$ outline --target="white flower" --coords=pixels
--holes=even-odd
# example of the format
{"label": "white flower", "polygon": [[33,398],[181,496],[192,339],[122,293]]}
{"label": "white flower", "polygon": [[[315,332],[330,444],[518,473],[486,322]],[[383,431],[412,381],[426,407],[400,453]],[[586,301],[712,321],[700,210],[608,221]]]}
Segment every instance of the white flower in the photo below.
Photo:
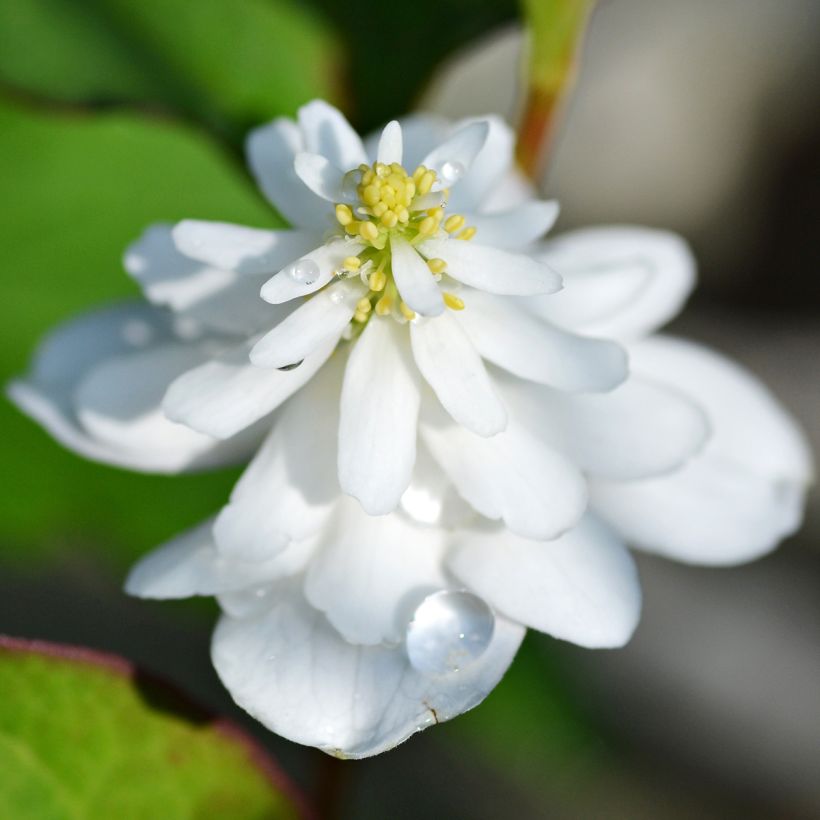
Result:
{"label": "white flower", "polygon": [[129,578],[129,592],[159,598],[217,594],[225,613],[214,636],[213,663],[237,701],[266,725],[291,739],[352,757],[373,754],[478,703],[502,676],[528,626],[587,647],[619,646],[629,639],[639,616],[640,590],[626,543],[696,563],[736,563],[764,553],[798,526],[812,464],[795,424],[755,379],[719,356],[689,343],[650,335],[680,309],[693,284],[693,262],[681,240],[662,232],[623,227],[581,231],[534,245],[557,215],[554,205],[536,201],[512,169],[512,136],[498,120],[474,121],[455,128],[422,117],[388,125],[369,152],[338,112],[318,101],[300,110],[299,125],[282,119],[250,135],[250,163],[268,199],[296,226],[291,232],[192,222],[151,228],[127,253],[126,265],[158,308],[122,307],[78,320],[47,340],[28,379],[11,385],[12,397],[67,445],[93,458],[139,469],[177,471],[242,459],[264,442],[220,515],[143,559]]}

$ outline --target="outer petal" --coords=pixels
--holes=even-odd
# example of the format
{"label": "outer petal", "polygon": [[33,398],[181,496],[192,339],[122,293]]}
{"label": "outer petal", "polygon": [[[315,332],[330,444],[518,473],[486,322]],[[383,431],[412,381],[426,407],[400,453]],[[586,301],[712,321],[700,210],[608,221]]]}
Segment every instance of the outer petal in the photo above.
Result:
{"label": "outer petal", "polygon": [[255,340],[237,346],[209,362],[184,373],[170,385],[163,400],[163,409],[170,419],[217,438],[228,438],[272,411],[309,380],[331,355],[337,343],[338,338],[331,338],[294,369],[286,371],[259,368],[249,362],[249,351]]}
{"label": "outer petal", "polygon": [[447,274],[460,282],[483,291],[496,294],[519,295],[550,294],[561,289],[561,277],[547,266],[525,255],[517,254],[468,241],[452,239],[430,239],[419,245],[419,249],[426,258],[442,258],[447,264]]}
{"label": "outer petal", "polygon": [[625,484],[597,482],[593,490],[593,506],[630,541],[645,549],[694,563],[734,564],[763,555],[800,525],[806,487],[812,475],[810,452],[795,422],[753,376],[724,358],[697,345],[659,336],[631,347],[636,372],[672,384],[694,397],[706,409],[714,434],[702,453],[683,469],[667,477]]}
{"label": "outer petal", "polygon": [[439,316],[444,310],[444,303],[441,291],[427,264],[407,241],[393,238],[391,243],[393,275],[400,294],[409,307],[423,316]]}
{"label": "outer petal", "polygon": [[448,564],[457,577],[499,611],[517,621],[535,629],[589,648],[621,647],[630,639],[640,616],[641,594],[636,568],[628,551],[612,530],[589,514],[573,529],[555,540],[543,542],[525,540],[503,530],[463,531],[457,535]]}
{"label": "outer petal", "polygon": [[307,187],[319,197],[329,202],[340,202],[343,198],[343,184],[344,176],[343,172],[323,155],[303,152],[296,155],[294,162],[294,168],[297,175]]}
{"label": "outer petal", "polygon": [[453,717],[477,705],[498,682],[517,651],[525,629],[498,617],[491,645],[476,663],[456,673],[434,678],[415,672],[401,648],[354,646],[343,639],[327,622],[323,615],[306,603],[293,586],[278,593],[270,611],[246,620],[223,617],[215,632],[211,653],[218,674],[238,704],[274,732],[300,743],[317,746],[339,757],[362,758],[387,750],[421,729]]}
{"label": "outer petal", "polygon": [[402,134],[400,123],[394,120],[388,123],[383,130],[379,142],[377,152],[377,161],[389,165],[393,163],[401,164],[403,151]]}
{"label": "outer petal", "polygon": [[466,306],[457,318],[473,343],[484,358],[522,378],[570,391],[610,391],[626,378],[628,370],[627,356],[623,348],[615,342],[571,334],[533,316],[521,308],[515,301],[492,296],[473,290],[461,294]]}
{"label": "outer petal", "polygon": [[298,109],[298,123],[302,133],[306,151],[324,156],[334,165],[343,171],[352,170],[368,160],[360,137],[338,110],[322,100],[314,100]]}
{"label": "outer petal", "polygon": [[372,515],[387,514],[396,507],[410,480],[416,452],[416,429],[420,397],[418,373],[410,360],[406,342],[400,333],[404,330],[391,321],[376,319],[369,323],[353,348],[347,365],[341,399],[341,414],[339,430],[339,479],[342,489],[359,500],[366,511]]}
{"label": "outer petal", "polygon": [[454,420],[481,436],[495,435],[507,426],[507,413],[484,367],[482,360],[458,323],[451,315],[446,314],[433,320],[412,323],[410,330],[411,344],[415,361],[424,378],[433,389],[442,404]]}
{"label": "outer petal", "polygon": [[507,430],[491,438],[481,438],[452,423],[430,403],[425,406],[420,431],[422,438],[435,459],[450,477],[462,497],[484,516],[493,520],[503,519],[510,530],[527,538],[548,539],[556,537],[574,525],[582,515],[586,505],[586,487],[582,476],[573,464],[522,428],[511,423]]}
{"label": "outer petal", "polygon": [[269,124],[251,131],[246,142],[246,149],[249,164],[257,182],[265,195],[281,214],[294,225],[301,227],[315,227],[326,229],[331,225],[333,210],[328,204],[314,195],[297,176],[294,167],[294,159],[297,153],[306,150],[300,130],[294,122],[287,118],[278,118]]}
{"label": "outer petal", "polygon": [[561,326],[589,335],[623,339],[637,338],[651,333],[677,314],[694,286],[695,264],[690,250],[681,238],[671,233],[643,228],[614,226],[573,231],[549,241],[538,256],[564,277],[564,290],[553,299],[533,299],[527,304],[540,315]]}
{"label": "outer petal", "polygon": [[369,516],[351,499],[342,499],[320,540],[321,547],[307,571],[305,591],[308,601],[323,612],[347,641],[359,644],[399,643],[403,640],[406,628],[414,610],[426,595],[446,586],[442,565],[446,532],[439,528],[416,526],[399,515]]}
{"label": "outer petal", "polygon": [[217,552],[211,533],[213,520],[210,519],[175,538],[147,555],[131,569],[125,585],[126,593],[142,598],[173,599],[218,594],[243,589],[254,588],[253,595],[259,586],[301,570],[312,553],[312,544],[301,544],[286,555],[264,563],[243,563],[232,558],[227,560]]}
{"label": "outer petal", "polygon": [[523,248],[541,238],[553,225],[558,217],[559,207],[557,201],[545,201],[533,200],[519,205],[507,211],[485,214],[470,214],[467,218],[467,223],[477,229],[477,236],[482,244],[505,249]]}

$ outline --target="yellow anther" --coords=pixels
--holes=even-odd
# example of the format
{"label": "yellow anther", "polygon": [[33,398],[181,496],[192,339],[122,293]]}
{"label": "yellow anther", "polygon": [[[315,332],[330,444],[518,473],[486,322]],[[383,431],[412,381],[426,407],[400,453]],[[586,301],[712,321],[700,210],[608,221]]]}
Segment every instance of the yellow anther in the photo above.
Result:
{"label": "yellow anther", "polygon": [[405,318],[409,321],[413,320],[416,316],[416,313],[402,300],[399,305],[400,311]]}
{"label": "yellow anther", "polygon": [[409,206],[415,196],[416,190],[416,184],[410,179],[408,179],[405,184],[404,190],[404,194],[403,198],[404,204]]}
{"label": "yellow anther", "polygon": [[403,178],[407,176],[406,172],[402,166],[398,163],[394,162],[395,163],[391,163],[390,167],[393,172]]}
{"label": "yellow anther", "polygon": [[388,314],[392,307],[392,298],[386,294],[378,300],[375,306],[375,311],[378,316],[383,316]]}
{"label": "yellow anther", "polygon": [[370,311],[372,306],[370,300],[366,297],[361,298],[356,306],[356,311],[366,314]]}
{"label": "yellow anther", "polygon": [[450,308],[454,310],[463,310],[465,306],[463,300],[461,299],[453,293],[445,292],[443,295],[444,303]]}
{"label": "yellow anther", "polygon": [[405,207],[400,207],[396,212],[399,221],[406,224],[409,220],[409,210]]}
{"label": "yellow anther", "polygon": [[466,228],[455,238],[462,240],[468,240],[472,239],[475,235],[477,231],[476,227],[471,226],[471,227]]}
{"label": "yellow anther", "polygon": [[420,164],[414,171],[412,175],[413,180],[417,185],[421,178],[427,171],[426,167]]}
{"label": "yellow anther", "polygon": [[373,184],[370,184],[365,187],[362,193],[362,200],[368,205],[372,206],[379,202],[380,198],[380,190],[378,186]]}
{"label": "yellow anther", "polygon": [[355,235],[359,233],[360,223],[359,221],[353,220],[348,224],[344,226],[346,232],[351,235]]}
{"label": "yellow anther", "polygon": [[431,171],[425,171],[422,177],[417,181],[417,190],[418,194],[423,195],[429,193],[435,181],[435,173]]}
{"label": "yellow anther", "polygon": [[418,228],[419,234],[425,236],[433,234],[437,230],[438,224],[434,218],[427,216],[419,224]]}
{"label": "yellow anther", "polygon": [[398,222],[398,216],[391,210],[387,210],[381,217],[382,224],[389,228],[394,227]]}
{"label": "yellow anther", "polygon": [[427,214],[432,217],[440,221],[444,216],[444,209],[438,205],[437,207],[431,208],[427,210]]}
{"label": "yellow anther", "polygon": [[443,273],[446,268],[446,263],[444,259],[438,258],[434,258],[427,261],[428,266],[431,272],[435,274],[439,274]]}
{"label": "yellow anther", "polygon": [[361,264],[361,260],[357,257],[353,256],[348,256],[343,261],[343,268],[348,271],[356,271],[360,268]]}
{"label": "yellow anther", "polygon": [[445,229],[449,234],[457,231],[464,226],[465,220],[463,216],[455,214],[447,218],[444,224]]}
{"label": "yellow anther", "polygon": [[368,313],[357,310],[353,315],[353,319],[358,322],[362,323],[366,321],[368,317]]}
{"label": "yellow anther", "polygon": [[383,270],[378,270],[369,276],[369,286],[372,291],[377,292],[383,290],[387,282],[387,277]]}
{"label": "yellow anther", "polygon": [[359,226],[359,234],[364,239],[371,242],[377,238],[379,234],[378,228],[374,223],[367,221],[362,221]]}
{"label": "yellow anther", "polygon": [[349,206],[342,204],[337,204],[335,210],[336,217],[341,226],[348,226],[353,220],[353,214]]}
{"label": "yellow anther", "polygon": [[389,171],[388,166],[381,162],[377,162],[374,166],[375,173],[380,177],[384,178],[388,175]]}
{"label": "yellow anther", "polygon": [[379,201],[372,209],[373,215],[377,217],[381,216],[388,210],[388,206],[386,202]]}

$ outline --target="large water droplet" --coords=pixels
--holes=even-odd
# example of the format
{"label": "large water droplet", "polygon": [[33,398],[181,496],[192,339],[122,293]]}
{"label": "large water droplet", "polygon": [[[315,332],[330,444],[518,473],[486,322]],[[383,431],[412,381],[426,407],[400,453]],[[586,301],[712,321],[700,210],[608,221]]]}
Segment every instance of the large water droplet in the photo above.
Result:
{"label": "large water droplet", "polygon": [[443,180],[448,184],[452,184],[458,181],[464,174],[466,169],[461,162],[454,160],[447,160],[441,165],[440,174]]}
{"label": "large water droplet", "polygon": [[426,597],[416,609],[407,629],[406,646],[410,661],[414,668],[425,674],[440,675],[458,671],[475,662],[486,650],[492,639],[495,621],[492,611],[483,600],[470,592],[457,590],[441,590]]}
{"label": "large water droplet", "polygon": [[358,203],[359,199],[358,188],[361,176],[361,173],[357,170],[352,170],[344,174],[342,185],[342,196],[344,201],[350,203]]}
{"label": "large water droplet", "polygon": [[313,260],[306,257],[288,265],[285,269],[287,275],[299,284],[311,285],[318,279],[320,272],[319,265]]}

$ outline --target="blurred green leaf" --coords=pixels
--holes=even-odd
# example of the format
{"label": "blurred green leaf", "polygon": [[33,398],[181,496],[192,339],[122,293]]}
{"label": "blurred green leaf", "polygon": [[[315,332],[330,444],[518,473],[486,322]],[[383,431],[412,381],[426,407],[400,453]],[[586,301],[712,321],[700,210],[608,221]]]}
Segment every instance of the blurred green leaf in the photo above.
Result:
{"label": "blurred green leaf", "polygon": [[0,816],[17,820],[75,820],[97,818],[131,819],[216,817],[231,820],[281,820],[300,817],[294,800],[281,789],[285,780],[271,759],[240,730],[191,706],[173,690],[140,675],[124,660],[70,647],[0,638],[0,768],[3,784],[0,794]]}
{"label": "blurred green leaf", "polygon": [[[24,371],[39,337],[62,320],[116,298],[139,293],[120,265],[121,253],[148,223],[185,217],[221,219],[264,226],[281,224],[244,176],[208,139],[190,129],[119,114],[89,117],[43,115],[0,103],[0,198],[6,204],[0,239],[3,250],[3,295],[0,328],[0,381]],[[0,423],[4,432],[3,465],[7,491],[0,496],[0,538],[5,554],[33,555],[60,540],[83,538],[103,543],[122,563],[216,510],[226,500],[236,472],[178,477],[144,476],[93,464],[65,451],[5,400],[0,401]]]}
{"label": "blurred green leaf", "polygon": [[87,0],[18,0],[0,4],[0,78],[7,86],[48,99],[80,103],[131,102],[159,104],[208,124],[237,140],[247,127],[278,114],[292,114],[299,105],[314,97],[336,98],[340,50],[325,26],[299,4],[283,0]]}

